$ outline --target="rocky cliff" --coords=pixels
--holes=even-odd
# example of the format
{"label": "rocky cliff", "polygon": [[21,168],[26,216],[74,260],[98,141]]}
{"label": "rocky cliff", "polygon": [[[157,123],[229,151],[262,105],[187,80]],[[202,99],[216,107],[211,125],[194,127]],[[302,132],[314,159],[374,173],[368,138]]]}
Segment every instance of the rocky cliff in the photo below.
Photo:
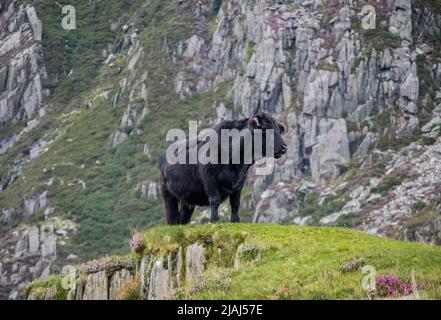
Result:
{"label": "rocky cliff", "polygon": [[3,125],[10,122],[27,121],[44,115],[42,81],[46,75],[44,65],[42,48],[41,44],[42,36],[42,24],[38,17],[34,7],[23,4],[19,5],[11,1],[2,1],[0,5],[1,18],[0,19],[0,60],[1,64],[0,75],[0,123]]}
{"label": "rocky cliff", "polygon": [[[66,264],[77,263],[107,254],[122,254],[128,251],[126,243],[130,228],[161,224],[163,210],[159,195],[157,160],[166,147],[165,135],[170,128],[188,128],[188,120],[198,120],[203,128],[222,120],[249,116],[258,111],[270,112],[288,125],[289,155],[277,162],[275,172],[267,177],[252,176],[243,193],[241,212],[244,222],[344,226],[405,240],[440,243],[441,177],[437,169],[441,162],[440,142],[441,106],[441,8],[437,1],[403,0],[374,1],[328,0],[212,0],[203,2],[190,0],[163,1],[157,0],[115,1],[69,1],[77,10],[77,30],[63,30],[61,8],[68,2],[0,1],[0,244],[0,298],[15,298],[27,280],[52,273]],[[375,7],[376,29],[365,30],[363,8],[369,4]],[[207,213],[203,208],[196,213],[195,222],[205,222]],[[228,217],[229,210],[226,205],[221,212]]]}

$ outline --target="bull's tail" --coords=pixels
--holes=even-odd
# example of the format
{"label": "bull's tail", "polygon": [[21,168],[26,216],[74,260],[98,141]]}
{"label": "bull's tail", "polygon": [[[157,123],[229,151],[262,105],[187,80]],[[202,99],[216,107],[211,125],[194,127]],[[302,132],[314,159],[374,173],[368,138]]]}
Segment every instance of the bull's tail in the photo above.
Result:
{"label": "bull's tail", "polygon": [[165,219],[168,225],[175,225],[179,224],[179,202],[177,198],[173,195],[170,192],[167,188],[167,181],[166,172],[167,164],[166,160],[163,155],[160,160],[160,180],[161,192],[164,200],[165,214]]}

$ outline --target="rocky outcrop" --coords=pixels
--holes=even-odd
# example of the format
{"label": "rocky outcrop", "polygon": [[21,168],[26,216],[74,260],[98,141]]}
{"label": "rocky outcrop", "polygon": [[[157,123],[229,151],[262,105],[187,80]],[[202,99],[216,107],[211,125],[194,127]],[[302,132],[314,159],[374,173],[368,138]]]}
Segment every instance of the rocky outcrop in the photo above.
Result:
{"label": "rocky outcrop", "polygon": [[20,5],[14,2],[3,3],[4,7],[0,11],[0,56],[0,60],[2,67],[0,67],[0,124],[4,124],[9,122],[30,119],[44,115],[42,79],[46,77],[46,73],[42,56],[42,48],[41,44],[42,34],[42,24],[37,15],[34,7],[28,6],[24,4]]}
{"label": "rocky outcrop", "polygon": [[128,136],[125,132],[117,131],[111,135],[110,138],[110,145],[113,149],[114,148],[121,144],[126,140],[127,140]]}
{"label": "rocky outcrop", "polygon": [[[385,43],[383,48],[377,48],[369,41],[378,41],[364,38],[363,30],[356,30],[352,21],[360,18],[361,6],[345,1],[318,1],[311,3],[278,2],[259,0],[251,2],[243,0],[230,2],[220,7],[216,20],[217,26],[209,44],[196,34],[181,44],[176,55],[184,57],[184,64],[176,79],[176,91],[184,95],[211,90],[222,82],[231,80],[235,83],[229,93],[236,110],[241,110],[241,115],[249,116],[258,111],[265,111],[282,117],[286,115],[290,125],[289,140],[290,153],[286,161],[278,163],[274,179],[289,181],[310,170],[313,179],[318,182],[328,181],[341,175],[342,168],[350,159],[360,159],[375,144],[376,139],[370,129],[375,130],[376,124],[365,128],[362,134],[364,139],[359,150],[350,151],[350,146],[353,141],[349,135],[348,122],[360,124],[381,112],[393,113],[397,105],[403,113],[394,115],[396,126],[388,129],[398,132],[410,132],[418,126],[419,79],[417,73],[416,53],[410,46],[412,39],[412,10],[410,0],[397,0],[387,4],[377,5],[377,15],[387,17],[386,25],[378,26],[376,38],[385,38],[384,34],[391,33],[389,43]],[[227,112],[219,110],[221,118]],[[206,60],[211,62],[204,65],[200,60]],[[191,84],[184,81],[191,77]],[[207,73],[211,80],[207,84]],[[393,38],[394,34],[403,41]]]}
{"label": "rocky outcrop", "polygon": [[[435,205],[431,212],[436,212],[440,209],[437,205],[441,188],[441,177],[439,169],[441,162],[441,146],[440,141],[431,146],[422,146],[414,143],[409,146],[400,154],[389,152],[382,156],[388,159],[385,166],[385,174],[382,178],[372,179],[355,188],[349,193],[347,202],[343,209],[321,219],[321,224],[328,225],[334,225],[340,217],[347,216],[358,219],[360,223],[359,228],[370,233],[416,240],[425,239],[429,242],[439,243],[438,238],[439,231],[438,214],[428,214],[421,216],[421,209]],[[322,190],[323,195],[332,191],[332,189]],[[333,189],[337,191],[340,187],[333,185]],[[413,225],[413,229],[407,225]],[[345,189],[345,185],[340,186]]]}
{"label": "rocky outcrop", "polygon": [[270,186],[260,196],[258,200],[253,220],[254,223],[287,223],[292,222],[292,216],[297,212],[296,195],[296,190],[293,186],[280,182]]}
{"label": "rocky outcrop", "polygon": [[341,167],[350,160],[349,142],[345,120],[326,120],[322,119],[319,125],[320,129],[319,135],[317,137],[317,143],[312,148],[310,161],[312,178],[317,181],[326,181],[338,177],[341,173]]}
{"label": "rocky outcrop", "polygon": [[[155,256],[149,255],[144,257],[137,268],[133,259],[127,258],[118,259],[108,258],[89,262],[76,268],[76,273],[77,279],[74,283],[74,287],[70,288],[67,294],[67,299],[72,300],[115,300],[125,298],[120,294],[127,284],[132,282],[136,276],[141,278],[138,296],[149,300],[163,300],[172,299],[176,291],[182,286],[192,284],[204,273],[205,267],[205,247],[199,244],[194,244],[187,247],[185,250],[181,247],[175,252],[171,252],[163,256]],[[39,299],[48,300],[48,292]],[[28,298],[39,298],[34,295],[29,295]],[[139,274],[135,274],[135,270],[139,270]]]}
{"label": "rocky outcrop", "polygon": [[[214,233],[212,242],[207,244],[197,243],[191,243],[185,246],[176,244],[177,246],[161,252],[144,252],[139,259],[128,257],[108,257],[86,263],[75,267],[74,276],[74,281],[70,281],[69,287],[56,287],[55,293],[51,292],[53,286],[46,286],[40,289],[37,282],[34,289],[32,283],[24,298],[31,299],[49,300],[56,295],[69,300],[108,300],[127,299],[166,300],[173,299],[185,292],[190,296],[195,292],[203,288],[207,270],[207,264],[213,262],[228,269],[244,267],[260,258],[260,250],[251,244],[241,244],[241,237],[238,233],[234,238],[226,238],[220,239],[221,233]],[[127,288],[131,288],[130,297],[126,296]],[[70,275],[68,274],[61,274],[60,279]],[[228,242],[232,247],[224,247]],[[218,248],[213,252],[213,248]]]}
{"label": "rocky outcrop", "polygon": [[47,191],[38,196],[33,197],[25,199],[22,206],[23,210],[23,215],[24,217],[28,217],[41,210],[46,208],[48,204],[48,193]]}
{"label": "rocky outcrop", "polygon": [[143,198],[147,198],[153,200],[158,200],[159,194],[159,188],[158,183],[151,181],[141,181],[137,186],[136,190],[138,190]]}
{"label": "rocky outcrop", "polygon": [[43,223],[39,226],[21,226],[14,230],[7,233],[0,238],[1,249],[0,250],[0,261],[2,266],[0,274],[0,299],[17,299],[21,290],[25,287],[26,283],[40,277],[45,278],[52,274],[53,270],[52,265],[57,258],[57,243],[68,240],[69,235],[76,231],[77,226],[70,221],[54,218]]}

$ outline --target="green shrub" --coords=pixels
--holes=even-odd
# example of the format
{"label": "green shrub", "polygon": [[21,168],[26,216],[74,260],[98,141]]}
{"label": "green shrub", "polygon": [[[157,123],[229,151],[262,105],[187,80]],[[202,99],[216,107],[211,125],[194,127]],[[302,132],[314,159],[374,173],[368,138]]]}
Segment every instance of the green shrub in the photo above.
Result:
{"label": "green shrub", "polygon": [[372,193],[376,193],[381,195],[382,196],[387,196],[391,189],[392,189],[397,186],[401,185],[406,176],[402,175],[400,176],[391,176],[384,178],[380,184],[376,187],[372,189],[371,190]]}

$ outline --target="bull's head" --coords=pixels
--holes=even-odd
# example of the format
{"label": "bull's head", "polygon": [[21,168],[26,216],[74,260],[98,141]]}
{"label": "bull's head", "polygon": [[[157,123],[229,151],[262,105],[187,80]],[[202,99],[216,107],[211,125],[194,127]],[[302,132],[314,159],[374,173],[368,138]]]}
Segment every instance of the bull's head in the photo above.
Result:
{"label": "bull's head", "polygon": [[[262,149],[264,157],[273,157],[277,159],[281,158],[288,151],[288,147],[284,140],[282,136],[287,130],[285,125],[277,121],[269,115],[265,113],[259,113],[254,117],[249,119],[249,123],[251,130],[259,129],[262,130]],[[268,154],[272,152],[266,150],[266,145],[267,134],[268,130],[273,130],[274,134],[274,150],[273,154]]]}

